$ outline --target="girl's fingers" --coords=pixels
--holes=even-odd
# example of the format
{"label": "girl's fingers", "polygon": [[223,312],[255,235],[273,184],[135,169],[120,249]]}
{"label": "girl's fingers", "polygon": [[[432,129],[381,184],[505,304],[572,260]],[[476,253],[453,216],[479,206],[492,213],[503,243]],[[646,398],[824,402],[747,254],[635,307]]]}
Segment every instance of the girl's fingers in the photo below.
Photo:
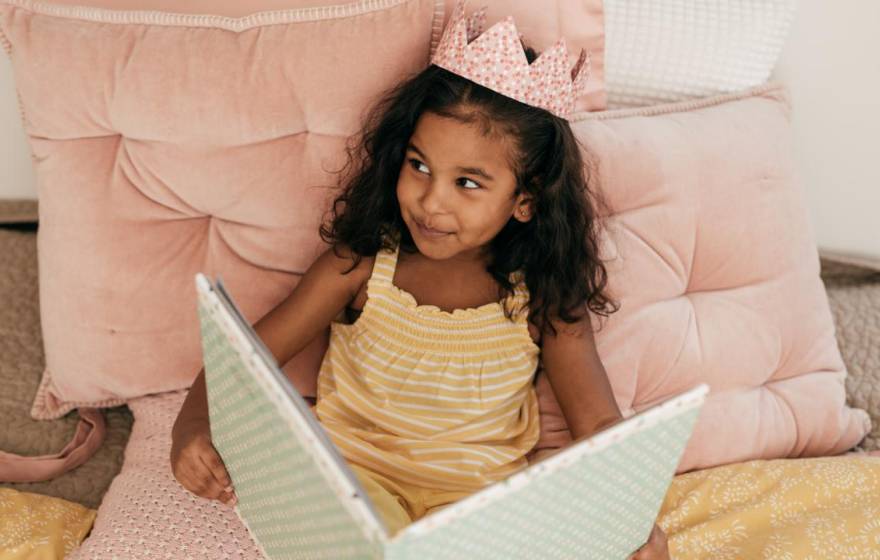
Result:
{"label": "girl's fingers", "polygon": [[205,494],[199,494],[212,499],[219,499],[224,492],[231,492],[231,487],[228,485],[224,485],[217,477],[215,473],[206,462],[204,458],[201,459],[199,478],[202,478],[205,488]]}
{"label": "girl's fingers", "polygon": [[213,476],[222,488],[226,488],[231,487],[231,480],[225,467],[217,451],[210,445],[200,453],[200,458],[205,465],[211,472]]}
{"label": "girl's fingers", "polygon": [[649,544],[645,544],[629,556],[628,555],[627,560],[641,560],[643,557],[643,552]]}
{"label": "girl's fingers", "polygon": [[217,491],[216,495],[211,495],[212,499],[217,499],[225,504],[234,505],[237,503],[237,498],[234,493],[230,478],[223,463],[218,453],[211,445],[200,457],[205,468],[209,470]]}
{"label": "girl's fingers", "polygon": [[211,443],[200,438],[197,438],[189,443],[172,458],[172,470],[175,477],[182,486],[194,495],[207,499],[218,499],[226,503],[234,499],[231,487],[228,482],[224,484],[229,478],[219,456]]}
{"label": "girl's fingers", "polygon": [[658,554],[663,558],[668,558],[668,539],[666,534],[660,526],[655,524],[651,539]]}
{"label": "girl's fingers", "polygon": [[223,487],[215,478],[211,471],[196,454],[189,454],[186,459],[181,465],[176,476],[181,485],[190,492],[200,497],[208,499],[217,499],[223,491]]}
{"label": "girl's fingers", "polygon": [[210,499],[218,499],[225,490],[216,479],[210,470],[202,463],[194,466],[191,476],[191,480],[193,485],[193,493],[203,498]]}
{"label": "girl's fingers", "polygon": [[651,558],[668,558],[668,551],[665,533],[662,530],[657,524],[652,529],[652,531],[647,542],[627,558],[627,560],[645,560]]}

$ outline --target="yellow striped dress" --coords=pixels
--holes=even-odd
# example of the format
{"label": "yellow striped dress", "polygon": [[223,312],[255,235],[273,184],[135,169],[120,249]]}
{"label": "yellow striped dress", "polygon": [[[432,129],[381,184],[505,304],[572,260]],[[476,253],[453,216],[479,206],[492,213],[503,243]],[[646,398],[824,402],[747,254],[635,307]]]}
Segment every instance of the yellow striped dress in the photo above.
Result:
{"label": "yellow striped dress", "polygon": [[361,480],[390,493],[411,521],[502,479],[528,464],[524,456],[535,444],[539,435],[538,406],[532,382],[540,353],[527,328],[528,290],[520,272],[510,274],[515,292],[506,298],[514,313],[515,322],[505,317],[501,301],[449,312],[432,305],[419,305],[411,294],[392,284],[400,245],[391,250],[379,249],[367,287],[367,301],[355,324],[332,322],[330,342],[319,372],[316,414],[327,432]]}

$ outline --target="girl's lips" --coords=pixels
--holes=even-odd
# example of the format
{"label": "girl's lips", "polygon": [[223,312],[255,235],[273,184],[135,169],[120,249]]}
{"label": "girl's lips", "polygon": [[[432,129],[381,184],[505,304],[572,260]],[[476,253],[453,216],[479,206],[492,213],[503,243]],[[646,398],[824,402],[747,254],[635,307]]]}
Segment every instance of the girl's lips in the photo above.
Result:
{"label": "girl's lips", "polygon": [[423,236],[431,238],[438,238],[444,236],[449,233],[436,230],[429,229],[425,227],[421,222],[416,221],[417,226]]}

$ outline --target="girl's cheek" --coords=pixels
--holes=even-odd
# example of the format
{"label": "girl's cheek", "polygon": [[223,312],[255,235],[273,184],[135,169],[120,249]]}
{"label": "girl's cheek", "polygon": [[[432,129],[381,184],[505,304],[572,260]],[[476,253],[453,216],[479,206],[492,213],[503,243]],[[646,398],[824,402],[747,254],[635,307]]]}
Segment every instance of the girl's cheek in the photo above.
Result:
{"label": "girl's cheek", "polygon": [[424,188],[419,181],[411,176],[404,176],[399,180],[397,189],[398,197],[401,201],[405,200],[410,201],[419,197],[420,191]]}
{"label": "girl's cheek", "polygon": [[407,193],[406,183],[407,181],[405,177],[402,174],[397,183],[396,191],[398,199],[402,200],[406,197]]}

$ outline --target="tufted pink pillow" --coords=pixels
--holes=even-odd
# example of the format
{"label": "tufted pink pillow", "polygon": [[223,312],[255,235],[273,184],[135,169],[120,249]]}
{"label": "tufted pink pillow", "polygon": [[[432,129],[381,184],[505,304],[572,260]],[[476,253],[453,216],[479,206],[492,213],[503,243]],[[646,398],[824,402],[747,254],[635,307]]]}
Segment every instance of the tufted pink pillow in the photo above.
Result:
{"label": "tufted pink pillow", "polygon": [[[31,414],[38,418],[53,418],[79,406],[113,406],[135,396],[188,387],[201,365],[193,277],[199,271],[223,277],[248,319],[254,322],[290,292],[322,247],[317,228],[333,192],[332,170],[342,167],[345,137],[355,133],[364,110],[380,92],[407,74],[425,67],[433,40],[439,39],[443,0],[373,0],[315,9],[291,9],[241,18],[82,8],[18,0],[0,1],[0,40],[9,52],[36,168],[40,206],[38,245],[41,319],[47,367]],[[327,338],[322,336],[285,366],[305,393],[311,392]]]}
{"label": "tufted pink pillow", "polygon": [[[592,74],[585,94],[576,101],[576,109],[592,111],[605,109],[607,102],[605,79],[605,29],[603,0],[543,0],[539,4],[533,0],[469,0],[467,7],[468,14],[484,5],[487,9],[486,28],[510,14],[514,17],[518,30],[523,33],[527,43],[539,52],[550,46],[560,37],[565,37],[573,62],[575,53],[582,48],[592,53]],[[342,3],[338,0],[229,0],[53,0],[52,4],[104,8],[116,10],[153,10],[191,14],[212,14],[235,18],[248,16],[261,11],[278,10],[302,6],[327,6]],[[445,5],[444,16],[434,21],[442,30],[457,0],[442,0]]]}
{"label": "tufted pink pillow", "polygon": [[[856,445],[871,428],[867,412],[845,406],[845,368],[837,346],[828,301],[819,274],[819,260],[804,193],[793,166],[789,98],[782,86],[770,84],[741,93],[654,107],[580,115],[571,126],[598,167],[595,177],[610,209],[606,242],[610,288],[622,305],[596,335],[597,347],[625,416],[705,381],[712,388],[678,472],[750,459],[838,454]],[[556,448],[571,439],[545,377],[538,379],[543,431],[537,449]]]}
{"label": "tufted pink pillow", "polygon": [[[604,0],[547,0],[537,3],[533,0],[469,0],[467,7],[468,14],[484,5],[487,9],[486,27],[490,26],[506,16],[512,15],[520,32],[524,33],[527,43],[538,51],[544,50],[560,37],[565,37],[571,54],[582,48],[592,53],[592,76],[586,93],[577,100],[576,108],[583,110],[603,110],[606,106],[604,47],[605,40],[604,25]],[[303,5],[314,6],[326,6],[342,3],[340,0],[234,0],[53,0],[52,4],[106,8],[117,10],[154,10],[192,14],[212,14],[236,18],[262,11],[284,9]],[[438,19],[435,24],[444,27],[457,0],[441,0],[446,4],[442,21]]]}

